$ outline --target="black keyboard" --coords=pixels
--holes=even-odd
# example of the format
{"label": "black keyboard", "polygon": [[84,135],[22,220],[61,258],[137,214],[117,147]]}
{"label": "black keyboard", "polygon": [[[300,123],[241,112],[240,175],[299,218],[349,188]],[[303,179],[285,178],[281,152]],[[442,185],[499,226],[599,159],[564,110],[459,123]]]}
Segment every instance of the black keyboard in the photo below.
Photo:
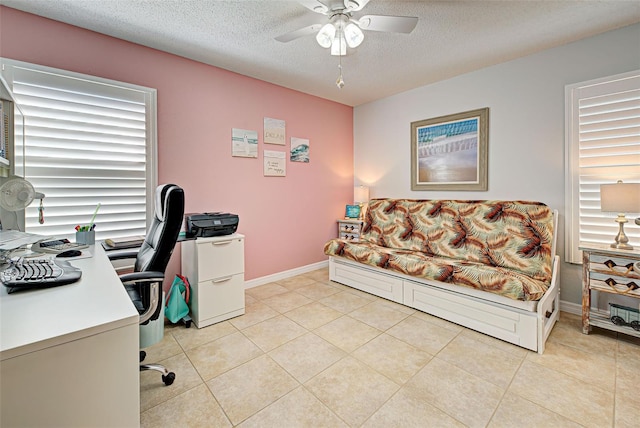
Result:
{"label": "black keyboard", "polygon": [[68,261],[56,259],[20,259],[10,263],[7,267],[0,272],[0,281],[8,289],[8,293],[24,289],[39,288],[46,288],[69,284],[78,281],[81,277],[83,271],[71,265]]}

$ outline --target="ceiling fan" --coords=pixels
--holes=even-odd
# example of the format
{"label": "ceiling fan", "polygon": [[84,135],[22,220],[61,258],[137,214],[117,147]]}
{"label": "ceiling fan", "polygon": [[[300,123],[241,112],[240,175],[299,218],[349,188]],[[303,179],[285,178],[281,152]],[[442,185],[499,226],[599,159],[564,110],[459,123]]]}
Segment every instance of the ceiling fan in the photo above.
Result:
{"label": "ceiling fan", "polygon": [[[356,47],[365,39],[361,30],[385,32],[410,33],[418,23],[418,17],[375,15],[354,16],[354,12],[359,12],[368,4],[370,0],[298,0],[298,3],[319,14],[325,15],[330,21],[324,25],[320,23],[307,26],[281,35],[274,39],[284,43],[312,34],[317,33],[316,39],[321,46],[327,48],[332,47],[332,55],[345,55],[347,45],[352,48]],[[342,49],[333,47],[334,42],[344,41]]]}
{"label": "ceiling fan", "polygon": [[373,15],[354,16],[354,13],[361,11],[371,0],[297,0],[300,4],[317,13],[328,17],[329,22],[325,24],[319,23],[310,25],[278,36],[274,39],[284,43],[316,33],[316,39],[320,46],[331,49],[331,55],[340,56],[340,75],[336,83],[340,90],[344,85],[342,74],[341,57],[347,54],[346,47],[355,48],[361,44],[364,39],[364,34],[362,30],[371,31],[405,33],[411,33],[419,21],[417,17]]}

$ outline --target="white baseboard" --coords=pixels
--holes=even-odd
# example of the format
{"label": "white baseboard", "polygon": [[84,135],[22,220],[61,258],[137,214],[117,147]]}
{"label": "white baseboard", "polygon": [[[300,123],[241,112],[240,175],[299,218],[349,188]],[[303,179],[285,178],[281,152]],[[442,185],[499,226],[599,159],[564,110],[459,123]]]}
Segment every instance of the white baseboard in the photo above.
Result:
{"label": "white baseboard", "polygon": [[253,279],[245,282],[245,289],[251,288],[266,284],[280,280],[285,279],[319,269],[328,267],[328,260],[323,261],[304,266],[289,270],[258,278]]}
{"label": "white baseboard", "polygon": [[[576,315],[582,315],[582,305],[560,300],[560,309],[561,311]],[[602,316],[609,317],[609,311],[607,310],[600,309],[593,307],[591,307],[590,311],[597,314]]]}

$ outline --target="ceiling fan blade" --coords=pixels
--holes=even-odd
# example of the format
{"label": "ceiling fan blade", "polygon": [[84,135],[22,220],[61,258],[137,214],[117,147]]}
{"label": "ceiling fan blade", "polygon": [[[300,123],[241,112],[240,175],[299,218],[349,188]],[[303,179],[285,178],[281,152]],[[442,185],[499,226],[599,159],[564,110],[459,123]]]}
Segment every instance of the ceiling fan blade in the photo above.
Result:
{"label": "ceiling fan blade", "polygon": [[330,9],[324,4],[317,0],[297,0],[300,4],[312,11],[317,13],[324,14]]}
{"label": "ceiling fan blade", "polygon": [[344,4],[348,11],[353,12],[362,10],[367,4],[370,0],[344,0]]}
{"label": "ceiling fan blade", "polygon": [[415,27],[418,21],[417,17],[394,16],[374,15],[365,15],[358,19],[359,26],[364,30],[403,33],[410,33]]}
{"label": "ceiling fan blade", "polygon": [[283,34],[279,36],[275,37],[275,40],[285,43],[289,42],[298,38],[313,34],[318,32],[321,28],[323,24],[314,24],[309,26]]}

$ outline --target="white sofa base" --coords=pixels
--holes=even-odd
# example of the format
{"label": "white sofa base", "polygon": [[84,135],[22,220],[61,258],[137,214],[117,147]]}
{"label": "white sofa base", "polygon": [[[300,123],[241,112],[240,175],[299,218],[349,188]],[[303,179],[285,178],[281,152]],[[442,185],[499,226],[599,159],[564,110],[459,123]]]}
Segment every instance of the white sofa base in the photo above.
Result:
{"label": "white sofa base", "polygon": [[559,316],[559,291],[558,270],[559,256],[554,257],[551,285],[543,297],[537,302],[523,302],[486,292],[440,282],[418,278],[366,265],[343,258],[331,256],[329,260],[329,274],[330,280],[367,292],[430,314],[519,346],[542,354],[548,337]]}

